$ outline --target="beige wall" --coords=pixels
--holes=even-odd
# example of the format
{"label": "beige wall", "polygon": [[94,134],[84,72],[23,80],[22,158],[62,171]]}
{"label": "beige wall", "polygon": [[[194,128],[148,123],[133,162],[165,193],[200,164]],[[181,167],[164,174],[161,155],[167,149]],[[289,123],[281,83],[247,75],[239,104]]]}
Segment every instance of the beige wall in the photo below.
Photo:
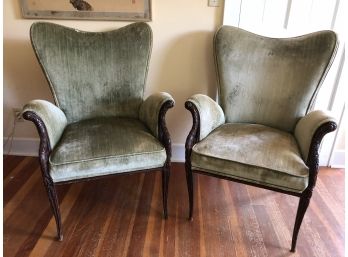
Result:
{"label": "beige wall", "polygon": [[[176,101],[176,106],[167,114],[167,120],[173,143],[184,143],[192,122],[191,117],[184,107],[185,100],[194,93],[203,93],[214,97],[216,88],[212,51],[212,40],[214,30],[222,24],[222,7],[213,8],[207,6],[207,0],[192,0],[188,1],[182,0],[171,1],[167,0],[152,0],[153,14],[153,21],[149,23],[153,30],[154,38],[153,50],[148,78],[146,95],[159,91],[165,91],[170,93]],[[12,107],[22,107],[30,99],[45,99],[53,101],[45,80],[30,45],[29,38],[29,29],[34,20],[26,20],[21,18],[19,0],[4,0],[4,7],[4,133],[4,137],[10,133],[12,121]],[[50,20],[53,22],[87,31],[99,31],[117,28],[128,24],[124,22],[73,21]],[[34,127],[30,122],[17,123],[15,137],[37,137]]]}

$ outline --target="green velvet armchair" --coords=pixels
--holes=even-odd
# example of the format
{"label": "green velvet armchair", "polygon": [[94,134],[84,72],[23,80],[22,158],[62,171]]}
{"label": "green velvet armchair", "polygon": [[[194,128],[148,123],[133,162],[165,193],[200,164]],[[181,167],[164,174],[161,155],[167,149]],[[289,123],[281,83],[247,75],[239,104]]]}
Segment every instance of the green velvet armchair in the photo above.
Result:
{"label": "green velvet armchair", "polygon": [[318,172],[318,150],[323,136],[337,128],[334,118],[324,111],[310,111],[320,86],[334,58],[338,45],[336,34],[331,31],[323,31],[292,38],[269,38],[251,33],[241,29],[229,26],[223,26],[215,33],[214,44],[215,63],[218,81],[218,103],[205,95],[197,94],[188,99],[184,106],[192,113],[193,125],[186,141],[186,174],[189,197],[189,216],[192,220],[193,210],[193,171],[207,175],[268,189],[295,196],[300,198],[293,234],[291,251],[295,251],[297,238],[301,223],[311,198]]}
{"label": "green velvet armchair", "polygon": [[55,185],[116,174],[153,170],[162,169],[163,210],[164,216],[167,219],[167,198],[171,151],[171,143],[165,121],[165,115],[168,109],[174,106],[174,99],[168,93],[156,93],[144,100],[144,90],[152,47],[152,29],[145,23],[135,23],[112,31],[95,33],[80,31],[54,24],[41,22],[32,24],[30,35],[33,48],[47,80],[54,98],[55,104],[42,100],[33,100],[23,107],[23,117],[36,125],[40,138],[39,158],[44,183],[56,222],[59,241],[63,239],[61,220]]}

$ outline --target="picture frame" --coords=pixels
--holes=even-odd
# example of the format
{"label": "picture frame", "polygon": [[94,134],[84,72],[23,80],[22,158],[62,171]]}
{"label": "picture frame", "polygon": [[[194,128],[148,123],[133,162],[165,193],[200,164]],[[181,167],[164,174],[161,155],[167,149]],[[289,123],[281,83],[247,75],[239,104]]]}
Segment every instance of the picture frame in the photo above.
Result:
{"label": "picture frame", "polygon": [[151,0],[20,0],[23,18],[32,19],[49,19],[92,20],[128,21],[152,21]]}

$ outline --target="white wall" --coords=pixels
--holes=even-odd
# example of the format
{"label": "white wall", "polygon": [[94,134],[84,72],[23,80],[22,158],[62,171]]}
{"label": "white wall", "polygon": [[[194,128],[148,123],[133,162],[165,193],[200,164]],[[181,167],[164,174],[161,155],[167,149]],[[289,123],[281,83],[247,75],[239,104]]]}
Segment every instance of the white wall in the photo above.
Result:
{"label": "white wall", "polygon": [[[207,0],[192,0],[188,1],[182,0],[171,1],[167,0],[152,0],[153,21],[149,23],[153,30],[154,40],[152,55],[147,83],[146,95],[159,91],[167,91],[175,98],[176,106],[168,112],[167,120],[173,144],[183,144],[190,128],[192,121],[190,114],[184,107],[185,100],[194,93],[203,93],[214,97],[216,85],[213,62],[212,45],[213,33],[222,23],[222,15],[223,3],[217,8],[207,7]],[[18,0],[4,0],[4,15],[3,19],[4,41],[4,113],[3,117],[4,127],[4,137],[8,136],[11,131],[13,107],[21,107],[28,101],[32,99],[45,99],[53,101],[49,89],[31,48],[29,37],[29,27],[35,20],[22,19]],[[76,21],[49,20],[53,22],[87,31],[99,31],[118,28],[128,24],[124,22]],[[27,122],[17,123],[15,138],[38,138],[34,125]]]}

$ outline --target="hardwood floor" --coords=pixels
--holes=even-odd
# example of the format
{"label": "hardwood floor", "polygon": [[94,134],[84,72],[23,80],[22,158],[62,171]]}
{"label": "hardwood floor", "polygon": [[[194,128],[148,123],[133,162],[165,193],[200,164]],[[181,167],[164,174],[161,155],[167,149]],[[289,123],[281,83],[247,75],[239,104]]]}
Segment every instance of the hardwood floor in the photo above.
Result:
{"label": "hardwood floor", "polygon": [[194,221],[188,222],[188,203],[185,177],[183,164],[173,164],[169,192],[169,220],[162,220],[161,177],[159,172],[125,175],[57,187],[62,215],[64,239],[62,243],[55,240],[56,229],[42,181],[37,158],[27,157],[5,156],[4,163],[4,257],[77,256],[175,256],[179,257],[190,256],[239,256],[344,256],[344,170],[321,169],[314,194],[300,231],[296,253],[290,253],[291,236],[298,202],[298,198],[201,175],[196,175]]}

